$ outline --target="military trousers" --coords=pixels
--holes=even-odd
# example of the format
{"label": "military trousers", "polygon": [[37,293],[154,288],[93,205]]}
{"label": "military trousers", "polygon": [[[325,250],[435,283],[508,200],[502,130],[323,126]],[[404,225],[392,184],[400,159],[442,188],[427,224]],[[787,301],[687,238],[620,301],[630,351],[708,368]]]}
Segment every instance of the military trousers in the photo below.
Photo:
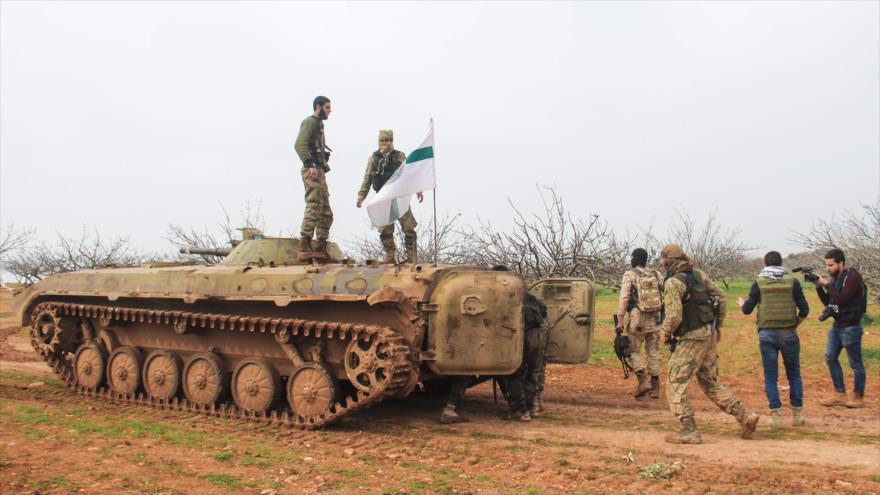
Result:
{"label": "military trousers", "polygon": [[511,375],[504,376],[499,378],[499,383],[512,411],[523,412],[529,411],[533,407],[540,381],[539,372],[543,366],[544,354],[541,350],[541,332],[539,328],[526,329],[523,360],[519,368]]}
{"label": "military trousers", "polygon": [[[404,235],[405,248],[412,249],[416,244],[416,231],[417,223],[411,209],[399,218],[397,223],[399,223]],[[395,222],[380,228],[380,239],[385,250],[386,251],[396,250],[394,238]]]}
{"label": "military trousers", "polygon": [[[631,362],[635,372],[647,370],[651,376],[659,376],[660,370],[660,338],[658,318],[658,313],[643,313],[636,309],[629,311],[629,321],[627,331],[630,341]],[[647,361],[642,357],[641,350],[643,343]]]}
{"label": "military trousers", "polygon": [[301,226],[301,236],[326,240],[329,236],[329,231],[333,221],[333,214],[330,206],[328,189],[325,176],[325,172],[321,167],[316,168],[318,175],[315,180],[308,179],[309,168],[302,168],[301,173],[305,191],[305,205],[304,216]]}
{"label": "military trousers", "polygon": [[692,378],[696,374],[697,381],[704,394],[718,406],[723,411],[736,417],[741,422],[744,418],[745,412],[739,400],[719,381],[717,344],[714,336],[708,335],[704,338],[686,338],[679,340],[675,351],[669,359],[666,391],[667,401],[672,412],[679,420],[684,417],[693,417],[694,412],[687,395],[687,388]]}

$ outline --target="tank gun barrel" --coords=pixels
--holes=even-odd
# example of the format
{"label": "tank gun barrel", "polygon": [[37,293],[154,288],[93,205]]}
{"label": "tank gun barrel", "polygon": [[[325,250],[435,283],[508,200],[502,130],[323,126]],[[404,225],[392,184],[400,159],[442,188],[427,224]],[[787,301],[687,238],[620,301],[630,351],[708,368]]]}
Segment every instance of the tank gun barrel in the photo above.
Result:
{"label": "tank gun barrel", "polygon": [[232,248],[204,248],[190,247],[180,247],[180,254],[191,255],[204,255],[219,256],[224,257],[231,253]]}

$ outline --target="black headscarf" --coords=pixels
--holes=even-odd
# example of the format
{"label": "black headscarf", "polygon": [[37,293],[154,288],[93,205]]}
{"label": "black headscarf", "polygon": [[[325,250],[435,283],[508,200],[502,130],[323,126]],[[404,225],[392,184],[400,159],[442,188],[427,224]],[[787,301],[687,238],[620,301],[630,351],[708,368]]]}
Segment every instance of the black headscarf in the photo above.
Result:
{"label": "black headscarf", "polygon": [[631,265],[633,268],[640,267],[645,267],[647,263],[648,259],[648,254],[646,250],[642,248],[636,248],[631,255]]}

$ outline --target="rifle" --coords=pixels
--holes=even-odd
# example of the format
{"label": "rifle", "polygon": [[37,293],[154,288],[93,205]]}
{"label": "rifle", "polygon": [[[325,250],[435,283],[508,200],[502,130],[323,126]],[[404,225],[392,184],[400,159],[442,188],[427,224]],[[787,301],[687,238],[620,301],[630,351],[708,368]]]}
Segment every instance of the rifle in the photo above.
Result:
{"label": "rifle", "polygon": [[614,314],[613,318],[616,336],[614,342],[614,350],[616,355],[620,361],[624,374],[624,378],[628,379],[631,371],[633,371],[633,367],[629,361],[630,355],[630,344],[628,336],[623,335],[621,329],[620,331],[618,316]]}

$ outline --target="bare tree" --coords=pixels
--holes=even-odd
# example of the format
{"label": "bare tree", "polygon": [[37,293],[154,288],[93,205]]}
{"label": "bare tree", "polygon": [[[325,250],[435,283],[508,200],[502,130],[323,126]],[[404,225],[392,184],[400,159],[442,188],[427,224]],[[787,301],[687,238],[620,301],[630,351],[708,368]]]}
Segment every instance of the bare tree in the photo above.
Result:
{"label": "bare tree", "polygon": [[0,260],[13,253],[25,247],[31,241],[36,231],[32,228],[16,228],[14,224],[10,223],[0,234]]}
{"label": "bare tree", "polygon": [[685,211],[679,211],[672,227],[669,232],[667,242],[679,244],[694,261],[696,266],[702,269],[712,278],[721,281],[727,288],[730,279],[748,274],[749,260],[747,253],[752,249],[739,239],[740,230],[724,230],[717,218],[716,212],[712,210],[701,225]]}
{"label": "bare tree", "polygon": [[[446,214],[438,219],[437,236],[437,259],[438,263],[454,264],[467,263],[469,259],[461,252],[461,240],[457,229],[461,214]],[[355,237],[345,242],[348,257],[358,260],[375,260],[384,258],[384,251],[376,231],[371,230],[370,233]],[[420,222],[416,228],[417,236],[417,255],[419,260],[428,261],[433,261],[435,257],[434,234],[434,221],[432,217],[428,222]],[[403,232],[398,228],[395,232],[395,242],[402,246],[404,241]]]}
{"label": "bare tree", "polygon": [[[217,249],[235,245],[240,237],[239,228],[256,228],[265,232],[265,220],[262,210],[262,200],[252,201],[248,200],[239,212],[239,221],[234,223],[228,211],[221,205],[223,216],[213,230],[206,226],[199,228],[170,224],[165,238],[178,249],[186,247],[208,249]],[[206,262],[211,265],[223,260],[224,256],[204,255],[180,255],[181,258]]]}
{"label": "bare tree", "polygon": [[880,299],[880,198],[874,205],[862,204],[860,213],[845,210],[840,216],[833,214],[829,220],[818,220],[808,232],[800,233],[795,232],[791,240],[809,249],[817,262],[821,261],[825,252],[832,248],[839,248],[845,252],[848,266],[853,266],[859,271],[874,300]]}
{"label": "bare tree", "polygon": [[514,213],[513,228],[508,232],[496,230],[488,221],[480,220],[477,227],[466,227],[461,232],[463,258],[474,264],[487,265],[502,264],[519,273],[529,280],[536,280],[547,276],[586,277],[610,284],[616,284],[615,277],[619,270],[613,265],[619,257],[617,251],[619,247],[606,223],[596,215],[590,215],[586,218],[574,217],[566,208],[563,200],[552,186],[538,188],[544,209],[539,213],[525,214],[509,201]]}
{"label": "bare tree", "polygon": [[84,227],[78,237],[65,237],[58,233],[56,243],[51,245],[44,242],[18,251],[16,255],[3,262],[3,267],[20,281],[29,284],[33,283],[53,274],[88,269],[95,269],[118,266],[129,266],[157,259],[157,256],[139,252],[132,247],[127,237],[103,237],[96,229],[92,234]]}

